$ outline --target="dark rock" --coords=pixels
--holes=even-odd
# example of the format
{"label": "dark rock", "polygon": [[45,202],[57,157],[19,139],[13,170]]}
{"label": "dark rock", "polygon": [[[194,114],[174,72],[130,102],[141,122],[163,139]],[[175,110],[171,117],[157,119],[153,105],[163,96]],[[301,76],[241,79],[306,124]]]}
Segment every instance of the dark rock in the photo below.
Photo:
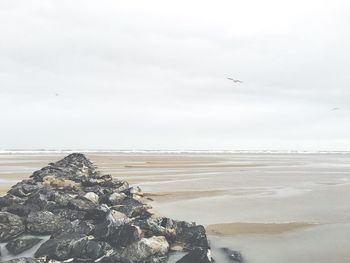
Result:
{"label": "dark rock", "polygon": [[92,209],[96,207],[96,206],[94,203],[87,199],[82,197],[78,197],[78,198],[73,199],[69,201],[68,208],[75,210],[83,211],[87,211]]}
{"label": "dark rock", "polygon": [[0,197],[0,209],[7,208],[14,205],[23,204],[26,200],[27,199],[23,198],[11,195],[12,194],[7,194],[4,196]]}
{"label": "dark rock", "polygon": [[120,226],[107,238],[109,242],[112,246],[117,247],[125,247],[135,242],[140,240],[142,237],[142,233],[140,228],[136,226],[129,224],[124,224]]}
{"label": "dark rock", "polygon": [[110,238],[118,228],[120,226],[127,222],[124,220],[110,220],[109,218],[102,222],[96,225],[94,233],[95,238],[99,240],[109,240]]}
{"label": "dark rock", "polygon": [[56,238],[61,239],[65,238],[68,236],[76,235],[81,236],[79,235],[87,236],[91,234],[94,230],[95,226],[90,222],[85,220],[83,221],[79,220],[75,220],[75,221],[67,223],[64,227],[60,229],[52,235],[52,238]]}
{"label": "dark rock", "polygon": [[55,163],[52,163],[45,167],[33,173],[32,178],[37,181],[42,182],[44,177],[49,176],[53,176],[57,178],[62,178],[73,181],[78,182],[82,182],[86,176],[93,176],[98,174],[94,165],[82,154],[74,153],[69,155],[63,159]]}
{"label": "dark rock", "polygon": [[43,239],[37,238],[19,238],[15,240],[13,240],[7,243],[6,247],[11,254],[16,255],[31,248],[40,242]]}
{"label": "dark rock", "polygon": [[33,258],[27,258],[23,257],[21,258],[14,259],[12,260],[2,262],[5,263],[41,263],[43,262]]}
{"label": "dark rock", "polygon": [[0,212],[0,242],[3,242],[11,239],[21,234],[25,231],[25,226],[22,219],[18,216],[10,213],[8,212]]}
{"label": "dark rock", "polygon": [[90,259],[95,260],[101,257],[107,253],[108,251],[112,249],[108,243],[101,241],[83,239],[76,242],[72,244],[71,252],[70,257],[77,258],[86,259]]}
{"label": "dark rock", "polygon": [[59,217],[48,211],[39,211],[37,212],[32,212],[28,215],[27,222],[27,230],[29,233],[36,234],[41,234],[43,235],[48,234],[52,234],[57,231],[64,227],[68,222],[66,219]]}
{"label": "dark rock", "polygon": [[222,248],[222,250],[228,257],[231,261],[240,262],[244,262],[244,260],[241,253],[237,251],[229,249],[230,248]]}
{"label": "dark rock", "polygon": [[[61,260],[65,260],[68,259],[71,252],[71,243],[75,241],[73,238],[78,238],[75,236],[73,237],[68,237],[65,239],[50,239],[43,243],[35,253],[35,258],[47,256],[51,259]],[[81,239],[84,236],[80,236]]]}
{"label": "dark rock", "polygon": [[91,240],[83,235],[80,236],[74,235],[68,236],[64,239],[51,239],[42,244],[35,254],[35,257],[42,257],[46,256],[51,259],[60,260],[66,260],[72,258],[86,259],[90,259],[94,260],[99,258],[106,254],[111,248],[106,242],[100,241]]}
{"label": "dark rock", "polygon": [[[212,260],[209,256],[205,257],[209,247],[205,232],[204,227],[182,221],[178,221],[167,218],[156,218],[149,212],[151,207],[143,202],[143,195],[140,188],[130,187],[127,182],[114,178],[110,175],[104,175],[97,171],[95,166],[82,154],[72,154],[57,162],[52,163],[38,171],[34,172],[30,180],[24,180],[12,187],[8,194],[0,198],[0,242],[8,241],[17,238],[6,245],[13,254],[19,253],[33,246],[36,241],[29,239],[18,238],[21,233],[39,235],[51,235],[50,239],[44,242],[34,254],[39,259],[22,258],[10,263],[54,262],[61,262],[66,261],[78,263],[163,263],[167,258],[170,247],[178,249],[184,248],[192,251],[187,257],[199,260]],[[201,263],[207,263],[207,261],[197,261]]]}
{"label": "dark rock", "polygon": [[6,209],[6,211],[17,215],[21,217],[26,217],[32,211],[38,210],[37,209],[37,207],[35,206],[20,204],[15,204],[8,206]]}
{"label": "dark rock", "polygon": [[32,211],[49,210],[51,210],[57,207],[57,205],[54,201],[50,200],[53,196],[55,192],[51,189],[45,188],[43,188],[31,194],[26,201],[25,204],[26,205],[31,207]]}
{"label": "dark rock", "polygon": [[62,208],[58,209],[55,209],[51,212],[59,217],[69,220],[69,221],[82,220],[86,217],[86,212],[82,211],[67,209]]}
{"label": "dark rock", "polygon": [[211,263],[213,262],[210,255],[210,250],[203,248],[195,248],[195,249],[186,255],[176,262],[177,263]]}
{"label": "dark rock", "polygon": [[148,209],[152,208],[151,207],[142,203],[138,200],[134,199],[130,197],[126,197],[128,198],[123,199],[120,204],[119,206],[115,206],[114,209],[121,212],[125,214],[129,217],[146,217],[146,218],[150,216],[149,212],[148,214]]}
{"label": "dark rock", "polygon": [[183,243],[186,247],[191,249],[196,247],[203,248],[209,248],[208,240],[207,240],[205,228],[201,225],[197,225],[199,226],[194,226],[186,227],[182,228],[176,237],[176,241],[179,242]]}
{"label": "dark rock", "polygon": [[34,180],[23,180],[23,181],[18,183],[11,188],[8,193],[15,196],[22,197],[26,197],[30,195],[33,192],[39,189],[40,187],[40,186],[36,184]]}
{"label": "dark rock", "polygon": [[51,196],[51,200],[55,202],[60,208],[67,208],[68,205],[71,200],[74,199],[73,197],[68,194],[64,192],[59,192],[57,191]]}
{"label": "dark rock", "polygon": [[87,220],[91,219],[97,222],[101,222],[105,220],[110,213],[111,212],[107,205],[103,204],[98,206],[93,206],[92,208],[88,209],[85,217]]}

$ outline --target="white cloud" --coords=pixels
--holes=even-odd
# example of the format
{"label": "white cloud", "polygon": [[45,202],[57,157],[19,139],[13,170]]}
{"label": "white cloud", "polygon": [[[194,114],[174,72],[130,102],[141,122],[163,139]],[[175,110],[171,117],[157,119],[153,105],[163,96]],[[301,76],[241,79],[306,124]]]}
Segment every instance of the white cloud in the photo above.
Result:
{"label": "white cloud", "polygon": [[[348,21],[350,4],[346,1],[257,1],[49,1],[8,1],[0,1],[0,108],[2,123],[0,142],[2,148],[105,148],[244,149],[349,149],[349,106],[350,98],[348,66],[350,59]],[[236,86],[226,80],[227,75],[241,78],[245,83]],[[340,111],[330,111],[334,107],[339,107]]]}

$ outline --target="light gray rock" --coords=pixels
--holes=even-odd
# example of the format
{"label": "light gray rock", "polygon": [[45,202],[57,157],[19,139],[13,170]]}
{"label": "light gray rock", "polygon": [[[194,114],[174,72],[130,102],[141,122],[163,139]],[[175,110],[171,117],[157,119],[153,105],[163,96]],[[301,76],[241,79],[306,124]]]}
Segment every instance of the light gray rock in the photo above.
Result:
{"label": "light gray rock", "polygon": [[161,236],[154,236],[150,238],[143,238],[139,241],[135,242],[124,249],[120,250],[115,256],[115,260],[116,259],[122,262],[129,263],[142,262],[153,256],[159,257],[163,256],[167,254],[169,249],[169,245],[165,237]]}

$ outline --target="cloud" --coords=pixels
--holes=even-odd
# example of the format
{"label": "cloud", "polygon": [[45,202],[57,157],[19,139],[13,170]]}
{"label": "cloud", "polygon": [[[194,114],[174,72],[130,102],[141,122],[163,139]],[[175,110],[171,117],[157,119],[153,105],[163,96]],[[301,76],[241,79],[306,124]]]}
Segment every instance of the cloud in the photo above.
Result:
{"label": "cloud", "polygon": [[[178,1],[174,2],[154,1],[25,1],[0,1],[0,31],[2,38],[0,45],[0,108],[3,129],[0,144],[4,148],[88,148],[255,149],[349,149],[349,124],[350,78],[347,70],[350,59],[348,49],[350,37],[347,29],[350,3],[343,1],[252,1]],[[243,85],[235,85],[227,80],[228,75],[244,80]],[[341,111],[331,112],[332,107],[340,107]]]}

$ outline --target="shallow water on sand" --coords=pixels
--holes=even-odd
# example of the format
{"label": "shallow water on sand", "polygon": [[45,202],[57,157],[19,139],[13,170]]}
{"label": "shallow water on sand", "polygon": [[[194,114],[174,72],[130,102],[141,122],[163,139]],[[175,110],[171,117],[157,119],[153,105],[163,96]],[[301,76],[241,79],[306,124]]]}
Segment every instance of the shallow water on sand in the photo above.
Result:
{"label": "shallow water on sand", "polygon": [[[227,247],[241,251],[248,263],[293,263],[328,262],[339,263],[350,262],[350,250],[348,250],[348,242],[350,234],[350,206],[347,202],[350,198],[350,155],[346,154],[174,154],[104,154],[88,154],[89,158],[98,165],[100,169],[117,177],[123,178],[135,185],[139,185],[146,192],[154,193],[150,197],[155,200],[151,203],[160,214],[174,218],[197,222],[206,225],[229,223],[255,223],[256,232],[237,229],[237,224],[234,225],[236,230],[226,229],[229,235],[219,236],[211,235],[210,239],[214,255],[219,263],[227,261],[219,252],[221,247]],[[33,155],[10,156],[0,159],[0,180],[17,180],[9,175],[2,177],[2,164],[7,170],[22,173],[23,164],[29,160],[36,161],[29,166],[34,171],[36,167],[42,167],[45,161],[50,162],[60,159],[62,155],[37,156]],[[305,223],[305,227],[299,228],[289,227],[288,222]],[[271,225],[263,223],[272,223],[281,224],[278,228],[286,231],[271,231]],[[226,231],[223,226],[220,231]],[[248,226],[242,224],[242,228]]]}

